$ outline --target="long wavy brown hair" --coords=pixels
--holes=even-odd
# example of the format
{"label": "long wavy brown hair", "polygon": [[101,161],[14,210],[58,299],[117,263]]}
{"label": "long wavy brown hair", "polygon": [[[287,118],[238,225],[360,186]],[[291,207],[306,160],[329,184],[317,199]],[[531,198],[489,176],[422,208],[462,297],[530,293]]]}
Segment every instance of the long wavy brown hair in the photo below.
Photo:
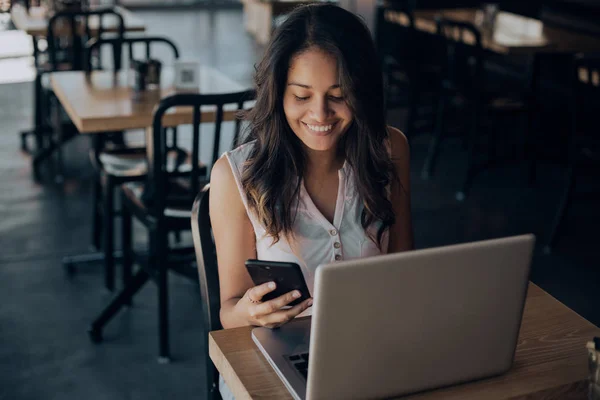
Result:
{"label": "long wavy brown hair", "polygon": [[[368,236],[381,248],[382,234],[396,220],[389,197],[389,186],[396,177],[389,152],[389,137],[385,121],[385,115],[382,73],[369,29],[357,16],[337,6],[328,4],[317,4],[298,7],[275,32],[262,60],[256,68],[255,81],[258,98],[253,109],[245,116],[249,123],[249,132],[245,142],[256,141],[244,168],[242,184],[247,194],[249,206],[255,213],[269,235],[277,242],[282,234],[286,236],[292,234],[300,187],[305,165],[305,156],[301,142],[287,123],[283,107],[283,98],[289,66],[294,57],[311,48],[317,48],[330,54],[337,60],[339,83],[346,102],[355,118],[340,140],[338,150],[354,172],[358,193],[365,205],[361,215],[361,224]],[[375,228],[376,234],[371,234],[370,226]]]}

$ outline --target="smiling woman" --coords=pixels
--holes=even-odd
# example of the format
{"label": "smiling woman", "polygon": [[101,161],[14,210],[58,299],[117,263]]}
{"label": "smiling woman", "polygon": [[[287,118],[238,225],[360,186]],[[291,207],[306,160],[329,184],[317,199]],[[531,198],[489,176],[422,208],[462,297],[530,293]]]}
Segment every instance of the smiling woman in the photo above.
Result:
{"label": "smiling woman", "polygon": [[[210,215],[217,252],[221,301],[221,321],[224,328],[252,325],[276,328],[299,315],[309,315],[312,298],[291,307],[285,307],[301,295],[296,290],[263,302],[263,296],[277,288],[274,281],[255,286],[244,265],[247,259],[294,262],[300,266],[309,290],[312,294],[316,267],[320,264],[413,249],[410,209],[409,155],[406,138],[399,130],[386,126],[383,93],[382,74],[370,33],[362,21],[352,13],[331,4],[315,4],[297,8],[276,31],[256,72],[257,102],[246,118],[249,122],[249,132],[245,144],[225,154],[214,166],[211,174]],[[228,388],[221,382],[223,399],[232,399]]]}
{"label": "smiling woman", "polygon": [[262,301],[263,296],[276,289],[273,284],[254,285],[243,263],[248,259],[295,262],[301,266],[308,288],[312,292],[315,270],[320,264],[411,249],[413,245],[410,211],[409,154],[406,138],[400,131],[385,124],[382,75],[370,33],[362,21],[352,13],[330,4],[316,4],[297,8],[276,31],[256,72],[257,103],[245,117],[249,122],[249,133],[243,145],[225,154],[214,166],[211,177],[210,214],[216,246],[220,281],[222,326],[226,328],[248,325],[277,327],[301,314],[306,316],[313,299],[308,299],[292,307],[284,307],[296,298],[297,293],[291,292],[272,300]]}

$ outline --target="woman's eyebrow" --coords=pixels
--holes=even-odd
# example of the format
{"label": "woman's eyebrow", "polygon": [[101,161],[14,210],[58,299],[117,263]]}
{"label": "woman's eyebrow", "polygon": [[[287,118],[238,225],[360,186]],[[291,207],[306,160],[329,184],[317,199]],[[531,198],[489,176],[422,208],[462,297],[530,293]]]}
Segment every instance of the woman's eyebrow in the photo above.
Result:
{"label": "woman's eyebrow", "polygon": [[[291,86],[293,85],[308,89],[312,89],[312,86],[294,82],[290,82],[286,85]],[[340,88],[340,85],[338,84],[334,84],[328,89],[335,89]]]}

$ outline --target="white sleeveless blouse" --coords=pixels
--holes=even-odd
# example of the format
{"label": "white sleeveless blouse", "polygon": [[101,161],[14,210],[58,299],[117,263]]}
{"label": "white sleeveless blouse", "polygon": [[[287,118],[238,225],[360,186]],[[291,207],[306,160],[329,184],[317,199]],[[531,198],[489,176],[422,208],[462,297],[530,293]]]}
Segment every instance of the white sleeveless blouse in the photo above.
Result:
{"label": "white sleeveless blouse", "polygon": [[[250,142],[224,154],[228,160],[242,200],[256,236],[257,260],[296,262],[300,266],[312,297],[313,293],[315,271],[319,265],[337,261],[377,255],[388,252],[388,231],[384,232],[382,246],[383,251],[367,236],[360,222],[360,218],[364,205],[358,195],[352,170],[346,162],[339,171],[339,184],[333,224],[329,222],[316,207],[302,183],[296,216],[293,227],[293,235],[291,244],[283,235],[277,243],[273,243],[273,239],[269,237],[253,211],[249,209],[247,197],[241,183],[244,165],[255,143]],[[236,400],[221,376],[219,380],[220,394],[224,400]],[[312,308],[309,308],[298,317],[311,315]]]}
{"label": "white sleeveless blouse", "polygon": [[249,209],[247,197],[241,183],[244,165],[255,143],[250,142],[224,154],[229,162],[244,205],[255,232],[257,257],[261,260],[294,262],[299,263],[312,296],[316,268],[320,265],[337,261],[377,255],[388,252],[388,231],[384,233],[381,252],[377,246],[366,234],[361,224],[360,219],[364,205],[358,194],[352,169],[346,162],[339,171],[339,184],[333,224],[328,221],[316,207],[305,188],[304,183],[301,184],[297,213],[293,226],[293,236],[289,242],[284,236],[276,243],[269,237],[253,211]]}

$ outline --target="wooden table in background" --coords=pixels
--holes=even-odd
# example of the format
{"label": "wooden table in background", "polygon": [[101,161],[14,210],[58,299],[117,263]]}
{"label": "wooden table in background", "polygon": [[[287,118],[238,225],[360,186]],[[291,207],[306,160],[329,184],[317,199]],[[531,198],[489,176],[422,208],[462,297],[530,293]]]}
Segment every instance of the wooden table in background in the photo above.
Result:
{"label": "wooden table in background", "polygon": [[[45,14],[45,10],[41,7],[30,7],[29,13],[21,4],[17,3],[11,8],[11,17],[16,29],[25,31],[28,34],[34,36],[46,36],[48,25],[48,19]],[[115,11],[122,15],[124,22],[125,30],[129,32],[141,32],[145,31],[145,24],[143,20],[121,6],[114,6]],[[112,32],[116,32],[117,25],[115,19],[106,17],[105,31]],[[93,36],[100,20],[94,16],[90,18],[90,28]]]}
{"label": "wooden table in background", "polygon": [[[492,30],[481,29],[482,37],[482,46],[486,49],[501,54],[565,53],[580,52],[600,51],[600,37],[579,33],[569,29],[548,25],[539,20],[501,11],[498,14]],[[415,29],[434,34],[437,30],[435,18],[439,16],[479,26],[478,20],[482,18],[481,11],[476,9],[444,9],[440,10],[414,11]],[[400,14],[390,11],[386,11],[385,18],[389,21],[397,22],[403,25],[407,24]]]}
{"label": "wooden table in background", "polygon": [[[599,329],[535,285],[530,283],[513,366],[509,372],[501,376],[405,397],[412,400],[469,400],[520,399],[524,400],[547,399],[565,400],[586,398],[588,369],[586,343],[594,337],[600,335]],[[268,362],[251,339],[251,326],[211,332],[209,336],[209,349],[210,357],[232,391],[237,400],[250,399],[293,399]]]}
{"label": "wooden table in background", "polygon": [[[134,100],[132,90],[129,86],[127,73],[123,71],[117,74],[107,71],[95,71],[88,75],[81,71],[54,72],[50,74],[51,86],[61,104],[80,133],[94,133],[151,127],[154,107],[159,103],[161,98],[176,92],[172,85],[174,78],[173,69],[164,68],[161,75],[162,88],[158,90],[146,90],[138,100]],[[200,69],[199,94],[215,94],[242,91],[248,89],[214,68],[204,66]],[[189,107],[177,107],[164,117],[163,122],[166,127],[192,123],[192,113]],[[214,122],[215,107],[202,110],[202,122]],[[224,108],[224,121],[235,120],[235,112]]]}

